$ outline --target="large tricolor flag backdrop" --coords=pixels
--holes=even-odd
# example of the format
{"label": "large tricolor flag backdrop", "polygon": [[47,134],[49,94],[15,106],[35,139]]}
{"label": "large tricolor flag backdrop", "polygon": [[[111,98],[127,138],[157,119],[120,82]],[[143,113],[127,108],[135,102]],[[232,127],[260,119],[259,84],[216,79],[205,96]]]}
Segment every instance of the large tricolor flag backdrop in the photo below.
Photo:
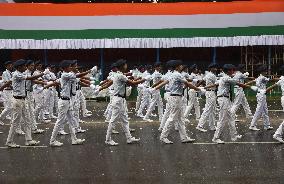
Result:
{"label": "large tricolor flag backdrop", "polygon": [[284,45],[284,0],[255,0],[253,1],[241,1],[226,3],[176,3],[154,4],[39,4],[0,4],[0,49],[79,49],[102,48],[160,48],[183,47],[202,47],[264,45]]}

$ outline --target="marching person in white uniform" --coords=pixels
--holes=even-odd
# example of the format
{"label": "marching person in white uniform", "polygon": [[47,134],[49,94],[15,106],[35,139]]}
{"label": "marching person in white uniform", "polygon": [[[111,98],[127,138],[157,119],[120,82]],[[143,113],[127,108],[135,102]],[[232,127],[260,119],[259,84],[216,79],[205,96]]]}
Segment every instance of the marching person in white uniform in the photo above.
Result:
{"label": "marching person in white uniform", "polygon": [[261,130],[256,127],[258,119],[259,121],[260,117],[262,117],[264,121],[264,129],[266,130],[270,130],[274,128],[271,125],[270,127],[270,122],[268,112],[266,97],[266,95],[265,93],[261,93],[261,90],[266,90],[267,83],[271,80],[263,75],[266,75],[267,73],[267,68],[264,66],[259,66],[256,71],[260,73],[258,77],[255,81],[256,83],[256,87],[258,88],[256,98],[257,96],[257,105],[256,110],[250,125],[249,129],[254,131],[258,131]]}
{"label": "marching person in white uniform", "polygon": [[137,142],[141,139],[137,139],[131,135],[129,128],[128,116],[127,115],[125,105],[126,90],[126,86],[127,84],[132,85],[136,85],[140,83],[145,82],[146,79],[142,79],[134,81],[129,79],[122,73],[127,71],[127,65],[126,60],[121,59],[116,62],[116,66],[118,70],[115,76],[114,74],[113,80],[105,86],[99,87],[98,91],[100,91],[107,88],[111,85],[113,85],[113,89],[114,89],[113,93],[112,106],[112,113],[110,121],[107,130],[105,143],[108,145],[114,146],[119,145],[112,138],[111,134],[112,134],[113,127],[120,121],[127,140],[127,143],[130,144],[136,142]]}
{"label": "marching person in white uniform", "polygon": [[[158,107],[158,111],[159,121],[163,120],[162,119],[163,113],[163,104],[160,92],[160,90],[156,90],[152,92],[152,98],[149,106],[147,110],[146,114],[143,119],[144,120],[150,122],[154,121],[150,119],[150,117],[156,106]],[[153,84],[159,83],[160,82],[162,78],[162,74],[160,73],[162,69],[162,64],[159,62],[154,64],[155,70],[153,74],[152,73]]]}
{"label": "marching person in white uniform", "polygon": [[[234,88],[235,97],[234,100],[232,107],[232,109],[231,109],[233,114],[237,114],[236,113],[241,106],[242,106],[246,115],[246,118],[252,118],[252,114],[246,97],[244,92],[243,88],[240,87],[236,85]],[[236,71],[233,78],[237,80],[240,83],[245,83],[245,80],[248,79],[253,79],[249,77],[249,73],[248,72],[244,73],[243,74],[245,65],[241,64],[239,64],[237,68],[238,68],[238,71]]]}
{"label": "marching person in white uniform", "polygon": [[[196,129],[202,132],[207,132],[207,131],[204,127],[205,124],[207,120],[208,122],[210,131],[211,130],[216,130],[216,121],[215,117],[216,111],[216,102],[217,98],[216,93],[216,88],[214,85],[214,87],[206,89],[206,94],[205,92],[206,100],[205,107],[202,114],[197,126]],[[208,66],[209,71],[206,74],[204,78],[206,86],[213,85],[217,82],[217,78],[215,74],[216,74],[217,70],[217,64],[216,64],[213,63]]]}
{"label": "marching person in white uniform", "polygon": [[39,141],[36,141],[32,139],[31,132],[31,121],[30,123],[28,108],[26,108],[25,97],[26,99],[26,91],[25,84],[26,80],[33,80],[38,78],[44,75],[46,73],[40,73],[40,74],[29,77],[25,74],[24,73],[26,69],[26,61],[21,59],[22,60],[15,61],[14,66],[16,70],[13,74],[12,77],[13,97],[12,106],[12,115],[13,113],[11,125],[7,139],[6,144],[8,147],[12,148],[16,148],[21,147],[15,143],[14,142],[14,136],[16,132],[16,127],[18,127],[22,120],[25,133],[25,145],[28,146],[33,146],[39,144]]}
{"label": "marching person in white uniform", "polygon": [[[178,124],[177,126],[181,141],[183,143],[193,142],[196,139],[192,139],[187,135],[185,126],[185,122],[182,107],[182,102],[183,88],[185,84],[187,87],[195,89],[197,91],[201,90],[187,81],[181,74],[182,68],[183,70],[183,65],[181,60],[174,60],[171,64],[174,69],[174,71],[172,75],[171,76],[169,93],[168,102],[169,102],[170,114],[163,128],[160,138],[161,142],[167,144],[172,144],[173,142],[168,139],[168,136],[175,122],[179,123]],[[162,82],[161,84],[155,87],[155,90],[160,88],[163,84]]]}

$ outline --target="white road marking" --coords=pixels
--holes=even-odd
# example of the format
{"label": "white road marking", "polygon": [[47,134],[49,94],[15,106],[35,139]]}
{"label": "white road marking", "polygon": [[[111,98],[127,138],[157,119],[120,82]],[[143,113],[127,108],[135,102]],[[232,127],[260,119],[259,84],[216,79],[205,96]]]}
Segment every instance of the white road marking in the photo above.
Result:
{"label": "white road marking", "polygon": [[[282,144],[279,142],[226,142],[223,144]],[[212,143],[194,143],[192,144],[199,145],[209,145],[218,144],[216,143],[210,142]]]}
{"label": "white road marking", "polygon": [[[46,148],[49,146],[20,146],[20,148]],[[12,148],[4,147],[0,147],[0,149],[20,149],[18,148]]]}

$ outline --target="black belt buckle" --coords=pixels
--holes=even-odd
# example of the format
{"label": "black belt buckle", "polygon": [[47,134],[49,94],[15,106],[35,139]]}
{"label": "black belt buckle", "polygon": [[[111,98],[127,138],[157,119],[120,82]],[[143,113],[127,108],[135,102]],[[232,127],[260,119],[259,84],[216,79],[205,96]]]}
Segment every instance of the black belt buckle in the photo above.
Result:
{"label": "black belt buckle", "polygon": [[60,99],[65,100],[70,100],[70,98],[66,97],[60,97]]}
{"label": "black belt buckle", "polygon": [[218,96],[218,98],[221,97],[229,98],[229,96]]}
{"label": "black belt buckle", "polygon": [[123,98],[126,98],[124,96],[117,94],[118,95],[113,95],[115,96]]}
{"label": "black belt buckle", "polygon": [[182,95],[178,94],[170,94],[170,96],[178,96],[182,97]]}
{"label": "black belt buckle", "polygon": [[12,96],[16,99],[25,99],[25,97],[21,96]]}

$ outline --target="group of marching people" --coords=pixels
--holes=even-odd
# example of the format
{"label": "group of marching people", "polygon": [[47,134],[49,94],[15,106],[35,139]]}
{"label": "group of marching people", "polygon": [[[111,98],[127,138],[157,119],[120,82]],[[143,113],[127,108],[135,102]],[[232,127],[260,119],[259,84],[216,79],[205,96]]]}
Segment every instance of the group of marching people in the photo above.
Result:
{"label": "group of marching people", "polygon": [[[182,144],[196,141],[187,135],[186,124],[191,120],[187,119],[191,114],[192,108],[194,108],[197,122],[196,129],[202,132],[207,132],[206,126],[207,122],[209,131],[215,131],[212,141],[219,144],[225,143],[221,138],[226,123],[229,127],[231,142],[243,138],[237,131],[236,127],[237,117],[236,112],[241,106],[245,109],[246,118],[251,120],[249,130],[258,131],[257,122],[262,116],[264,123],[264,131],[273,129],[270,124],[266,99],[266,94],[276,86],[280,86],[283,93],[281,103],[284,110],[284,77],[274,78],[275,84],[267,88],[267,84],[270,79],[265,77],[267,68],[261,66],[256,70],[259,74],[258,78],[249,77],[249,73],[245,72],[244,65],[235,66],[231,64],[226,64],[221,67],[216,64],[210,64],[203,75],[196,64],[188,66],[180,60],[171,60],[166,63],[167,72],[162,74],[164,65],[158,61],[153,67],[149,66],[135,67],[129,71],[126,60],[121,59],[111,64],[111,71],[106,79],[96,86],[94,75],[99,72],[96,66],[86,71],[80,71],[76,60],[63,60],[59,66],[61,71],[55,72],[55,66],[48,66],[44,67],[40,61],[25,60],[21,59],[14,62],[9,61],[5,63],[6,70],[2,74],[0,89],[4,100],[4,109],[0,115],[0,123],[6,119],[11,120],[11,125],[6,143],[7,147],[14,148],[21,147],[14,142],[14,134],[25,135],[25,146],[36,146],[40,142],[32,139],[32,134],[40,134],[45,131],[36,127],[40,123],[48,123],[52,119],[56,119],[50,140],[50,146],[58,147],[64,145],[56,139],[58,135],[65,135],[64,126],[67,122],[73,145],[83,144],[85,140],[77,138],[75,134],[86,132],[81,128],[80,111],[84,118],[93,115],[86,107],[86,101],[81,89],[82,86],[91,88],[92,93],[96,96],[104,89],[108,89],[110,96],[110,101],[104,114],[108,123],[105,143],[112,146],[119,145],[112,139],[112,134],[118,133],[115,129],[120,122],[128,144],[137,142],[141,140],[132,136],[133,129],[129,128],[129,121],[126,94],[133,86],[137,86],[138,93],[135,111],[137,116],[143,118],[143,121],[152,122],[151,117],[156,116],[154,112],[157,107],[160,125],[158,129],[161,133],[160,142],[167,144],[173,143],[168,137],[172,129],[178,130]],[[244,92],[243,88],[249,88],[257,93],[257,106],[254,116],[252,114]],[[272,137],[283,144],[283,122]],[[202,94],[206,96],[205,106],[201,114],[199,100]],[[166,103],[164,108],[161,92],[162,87],[165,91],[164,96]],[[278,71],[284,73],[284,66]]]}
{"label": "group of marching people", "polygon": [[16,148],[21,147],[14,142],[14,134],[25,135],[25,146],[31,146],[38,145],[40,142],[32,139],[32,134],[41,134],[45,132],[36,126],[41,123],[47,123],[51,122],[51,119],[57,119],[50,142],[50,146],[60,146],[63,144],[55,140],[57,135],[64,135],[69,134],[64,131],[64,124],[68,123],[72,141],[72,144],[82,144],[85,140],[76,138],[76,133],[84,133],[85,131],[80,126],[80,122],[82,122],[79,115],[81,109],[83,117],[87,117],[92,115],[91,111],[88,111],[86,107],[86,101],[81,89],[82,86],[89,86],[94,82],[91,77],[86,77],[87,74],[97,72],[97,68],[93,67],[92,69],[82,73],[79,73],[76,60],[66,60],[61,62],[61,70],[57,73],[54,66],[50,65],[43,68],[43,64],[39,61],[25,60],[21,59],[14,62],[9,61],[5,62],[6,70],[3,72],[1,82],[0,80],[4,109],[0,115],[0,124],[3,125],[3,121],[6,119],[11,121],[11,125],[6,143],[7,146],[11,148]]}
{"label": "group of marching people", "polygon": [[[198,70],[198,66],[195,64],[189,67],[180,60],[171,60],[166,63],[168,71],[162,75],[162,63],[158,62],[154,64],[153,69],[149,65],[136,67],[128,73],[126,60],[120,60],[111,66],[111,71],[108,78],[102,84],[98,89],[102,90],[107,88],[111,89],[110,102],[105,113],[106,120],[109,124],[106,139],[106,144],[113,145],[119,145],[111,137],[111,133],[117,133],[114,128],[117,123],[122,121],[123,129],[126,134],[127,140],[131,140],[131,135],[129,129],[127,104],[125,97],[127,86],[136,85],[138,92],[135,111],[137,116],[142,118],[147,122],[152,122],[151,117],[156,116],[153,112],[157,106],[160,125],[158,129],[161,133],[160,137],[160,141],[166,144],[174,143],[168,139],[168,135],[173,127],[179,132],[182,143],[186,143],[196,141],[187,135],[185,124],[189,122],[189,116],[193,107],[195,110],[195,117],[198,123],[195,128],[201,132],[207,132],[205,125],[208,121],[208,127],[210,131],[215,131],[212,141],[219,144],[225,143],[221,138],[225,125],[228,124],[230,133],[231,141],[236,141],[242,138],[242,135],[238,134],[236,127],[237,117],[236,112],[242,106],[245,112],[246,118],[251,120],[249,129],[253,131],[261,131],[257,126],[257,121],[262,117],[264,122],[263,126],[264,130],[272,130],[273,128],[270,124],[266,98],[266,94],[276,86],[281,86],[284,95],[284,77],[271,79],[277,83],[267,88],[267,83],[271,80],[265,76],[267,68],[263,66],[256,68],[259,74],[257,78],[249,77],[249,73],[245,71],[245,65],[240,64],[236,67],[231,64],[226,64],[221,67],[216,64],[210,64],[207,71],[203,74]],[[255,113],[253,116],[244,92],[244,88],[248,88],[256,92],[257,104]],[[272,137],[279,142],[284,143],[283,138],[283,122]],[[199,101],[201,95],[205,95],[206,99],[205,106],[201,115]],[[160,91],[163,87],[165,92],[164,98],[166,102],[165,109],[163,103]],[[284,97],[281,97],[281,102],[284,110]],[[278,71],[284,73],[284,66]],[[139,141],[139,139],[133,138],[133,142]]]}

